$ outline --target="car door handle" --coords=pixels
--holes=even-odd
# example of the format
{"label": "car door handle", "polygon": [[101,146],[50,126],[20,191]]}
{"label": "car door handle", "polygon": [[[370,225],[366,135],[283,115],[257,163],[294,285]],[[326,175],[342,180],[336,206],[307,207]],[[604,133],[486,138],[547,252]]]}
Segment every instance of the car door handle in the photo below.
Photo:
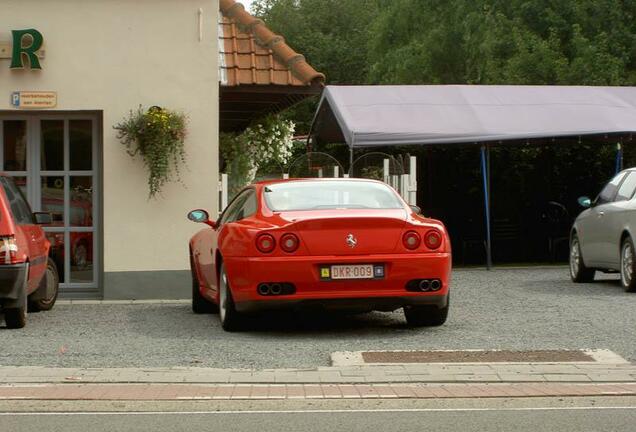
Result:
{"label": "car door handle", "polygon": [[605,212],[603,211],[599,211],[598,213],[599,217],[601,217],[605,215]]}

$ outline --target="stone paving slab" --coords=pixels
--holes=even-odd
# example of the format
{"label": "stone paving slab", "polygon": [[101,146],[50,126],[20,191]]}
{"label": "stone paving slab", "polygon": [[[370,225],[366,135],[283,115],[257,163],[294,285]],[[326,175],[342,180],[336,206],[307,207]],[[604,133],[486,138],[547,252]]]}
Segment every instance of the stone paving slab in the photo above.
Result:
{"label": "stone paving slab", "polygon": [[497,350],[465,349],[463,350],[384,350],[362,351],[338,351],[331,354],[331,365],[336,366],[369,365],[420,364],[457,364],[464,365],[471,364],[475,365],[487,363],[508,364],[528,363],[537,364],[549,364],[553,363],[564,364],[589,364],[593,363],[614,364],[629,364],[626,360],[609,349],[550,350],[529,350],[525,351],[513,350]]}
{"label": "stone paving slab", "polygon": [[595,384],[529,383],[516,384],[504,383],[493,384],[472,383],[466,384],[299,384],[292,385],[263,384],[217,384],[213,385],[173,384],[60,384],[26,385],[0,385],[0,400],[105,400],[138,401],[231,400],[304,399],[388,399],[392,398],[411,399],[456,398],[547,397],[598,396],[636,396],[636,383]]}
{"label": "stone paving slab", "polygon": [[603,364],[593,363],[535,364],[531,363],[509,364],[414,364],[382,366],[368,365],[337,367],[320,367],[311,369],[277,369],[259,370],[174,367],[176,368],[64,368],[0,366],[0,384],[39,383],[137,383],[264,384],[291,384],[400,383],[508,383],[531,382],[597,383],[636,382],[636,364]]}

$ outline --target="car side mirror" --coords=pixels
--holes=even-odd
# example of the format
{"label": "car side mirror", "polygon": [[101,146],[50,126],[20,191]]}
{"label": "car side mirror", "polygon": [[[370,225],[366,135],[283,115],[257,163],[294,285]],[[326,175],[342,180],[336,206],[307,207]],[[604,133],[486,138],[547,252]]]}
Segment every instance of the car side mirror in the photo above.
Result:
{"label": "car side mirror", "polygon": [[581,196],[583,197],[579,197],[577,201],[578,201],[579,205],[583,207],[584,208],[590,208],[592,205],[591,199],[590,198],[586,196]]}
{"label": "car side mirror", "polygon": [[209,219],[209,215],[207,211],[202,209],[197,209],[189,212],[187,217],[191,221],[198,223],[204,223],[208,225],[214,229],[217,224]]}
{"label": "car side mirror", "polygon": [[410,205],[411,210],[416,214],[420,215],[422,214],[422,210],[419,206],[415,205]]}
{"label": "car side mirror", "polygon": [[53,219],[51,214],[47,212],[36,212],[34,213],[33,214],[34,218],[37,225],[50,225],[53,223]]}

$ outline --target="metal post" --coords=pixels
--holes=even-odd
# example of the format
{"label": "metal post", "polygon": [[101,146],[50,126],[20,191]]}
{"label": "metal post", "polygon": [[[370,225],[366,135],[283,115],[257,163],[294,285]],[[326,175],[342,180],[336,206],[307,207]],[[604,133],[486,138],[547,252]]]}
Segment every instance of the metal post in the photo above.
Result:
{"label": "metal post", "polygon": [[489,158],[489,148],[482,144],[481,151],[481,167],[483,183],[486,226],[486,248],[487,268],[489,271],[492,267],[491,240],[491,231],[490,208],[490,199]]}
{"label": "metal post", "polygon": [[410,156],[409,160],[410,164],[409,175],[409,197],[408,202],[412,205],[417,205],[417,160],[416,156]]}
{"label": "metal post", "polygon": [[390,163],[389,159],[385,158],[384,160],[383,158],[383,181],[388,184],[389,183],[390,169]]}
{"label": "metal post", "polygon": [[409,174],[402,174],[400,177],[400,186],[401,194],[404,200],[408,202],[409,200],[409,191],[408,193],[409,186]]}
{"label": "metal post", "polygon": [[228,203],[229,194],[228,187],[229,183],[228,178],[228,174],[222,172],[221,177],[221,188],[220,186],[221,192],[221,207],[220,212],[221,212],[227,207]]}
{"label": "metal post", "polygon": [[621,143],[617,143],[616,161],[615,168],[615,173],[617,174],[621,171],[623,170],[623,152],[622,145]]}
{"label": "metal post", "polygon": [[333,167],[334,169],[334,178],[339,178],[339,166],[337,165]]}
{"label": "metal post", "polygon": [[350,148],[350,155],[349,159],[350,165],[349,170],[349,174],[352,178],[354,175],[353,171],[354,155],[354,150],[352,145]]}

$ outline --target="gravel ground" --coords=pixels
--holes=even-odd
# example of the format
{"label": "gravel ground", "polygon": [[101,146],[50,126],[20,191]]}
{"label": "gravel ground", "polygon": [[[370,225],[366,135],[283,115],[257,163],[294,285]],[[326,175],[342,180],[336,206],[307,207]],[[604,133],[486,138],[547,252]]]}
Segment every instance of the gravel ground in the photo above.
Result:
{"label": "gravel ground", "polygon": [[402,312],[376,313],[353,316],[322,316],[268,315],[253,323],[249,331],[234,334],[222,332],[216,315],[194,315],[187,304],[89,305],[59,305],[49,312],[29,314],[27,327],[21,330],[9,330],[0,326],[0,365],[34,365],[68,367],[157,367],[180,366],[253,368],[311,367],[328,365],[330,352],[337,351],[404,349],[559,349],[608,348],[632,361],[636,361],[636,294],[624,293],[615,276],[603,276],[603,280],[590,284],[572,284],[565,268],[538,269],[460,270],[454,272],[450,317],[446,325],[436,328],[410,329],[406,327]]}

